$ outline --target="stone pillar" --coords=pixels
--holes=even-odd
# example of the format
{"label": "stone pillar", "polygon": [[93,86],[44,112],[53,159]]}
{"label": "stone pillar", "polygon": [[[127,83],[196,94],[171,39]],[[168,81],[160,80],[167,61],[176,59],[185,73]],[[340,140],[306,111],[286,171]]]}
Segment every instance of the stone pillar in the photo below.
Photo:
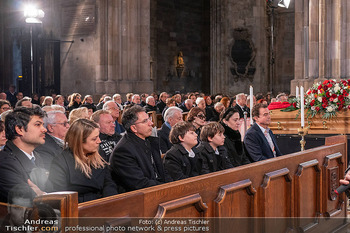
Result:
{"label": "stone pillar", "polygon": [[321,80],[325,79],[326,73],[325,75],[326,59],[326,48],[327,44],[326,29],[326,5],[325,0],[319,0],[319,16],[320,14],[319,21],[319,74],[318,79],[322,79]]}
{"label": "stone pillar", "polygon": [[[331,1],[323,0],[303,0],[309,3],[309,9],[304,8],[303,14],[309,14],[309,27],[310,57],[309,62],[310,66],[308,84],[311,85],[312,81],[317,82],[332,78],[338,79],[343,78],[349,78],[350,74],[350,38],[348,33],[350,22],[348,15],[350,8],[348,1],[342,0],[335,0]],[[298,22],[298,18],[300,18],[299,12],[296,12],[296,28],[295,32],[296,36],[295,65],[295,78],[291,83],[291,90],[293,91],[298,83],[300,73],[300,52],[297,48],[298,45],[297,36],[299,32],[297,28]],[[301,6],[298,0],[295,6]],[[306,87],[306,80],[303,82]]]}
{"label": "stone pillar", "polygon": [[224,10],[225,5],[223,3],[224,0],[211,0],[211,18],[210,22],[211,22],[210,26],[211,32],[211,51],[210,55],[211,59],[211,73],[210,77],[211,89],[210,88],[211,93],[215,93],[224,92],[222,82],[226,79],[223,75],[223,63],[222,58],[225,52],[222,41],[226,38],[225,29],[222,20],[224,20]]}
{"label": "stone pillar", "polygon": [[340,69],[341,49],[341,31],[342,27],[341,14],[341,0],[333,0],[332,13],[332,30],[331,53],[332,77],[333,78],[339,79],[340,77]]}
{"label": "stone pillar", "polygon": [[[291,95],[295,95],[296,86],[304,86],[304,81],[309,77],[309,73],[306,73],[306,66],[308,71],[310,70],[309,59],[305,60],[306,58],[305,53],[310,51],[309,48],[310,33],[309,22],[309,0],[304,0],[302,1],[295,1],[295,59],[294,78],[291,82]],[[306,30],[308,33],[308,38],[305,37]],[[306,38],[309,41],[305,41]]]}
{"label": "stone pillar", "polygon": [[[342,45],[344,46],[345,50],[345,57],[342,64],[344,69],[344,73],[341,75],[344,77],[350,78],[350,35],[349,37],[348,33],[345,33],[344,43]],[[345,12],[343,15],[344,18],[346,18],[346,24],[342,27],[344,32],[349,32],[350,28],[350,17],[347,17],[347,13],[350,12],[350,5],[347,0],[345,3],[343,3],[343,9]]]}
{"label": "stone pillar", "polygon": [[153,83],[150,79],[150,0],[104,0],[100,5],[100,17],[101,21],[99,25],[101,28],[100,34],[101,40],[101,48],[100,52],[101,62],[101,74],[106,77],[96,79],[96,90],[98,94],[108,93],[111,94],[117,93],[124,94],[128,92],[141,93],[145,92],[149,93],[153,91],[154,87]]}

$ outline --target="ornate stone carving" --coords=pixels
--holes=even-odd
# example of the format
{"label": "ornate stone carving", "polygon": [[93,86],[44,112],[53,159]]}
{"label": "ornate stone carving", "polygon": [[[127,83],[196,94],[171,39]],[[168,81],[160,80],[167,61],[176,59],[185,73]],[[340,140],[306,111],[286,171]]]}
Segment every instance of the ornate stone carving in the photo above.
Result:
{"label": "ornate stone carving", "polygon": [[256,68],[255,67],[254,61],[256,54],[255,48],[253,43],[251,39],[251,35],[248,31],[248,29],[242,28],[236,28],[233,32],[233,37],[234,41],[230,47],[231,48],[230,53],[230,59],[233,65],[231,68],[231,72],[236,82],[240,78],[248,78],[251,82],[253,79]]}

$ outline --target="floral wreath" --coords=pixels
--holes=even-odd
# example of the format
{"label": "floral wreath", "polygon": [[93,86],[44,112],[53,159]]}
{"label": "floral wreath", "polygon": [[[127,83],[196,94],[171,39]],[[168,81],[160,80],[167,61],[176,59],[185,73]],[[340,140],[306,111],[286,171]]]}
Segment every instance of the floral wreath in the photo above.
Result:
{"label": "floral wreath", "polygon": [[[337,81],[334,79],[331,80],[326,80],[322,83],[318,83],[314,84],[311,88],[306,91],[306,94],[304,99],[305,109],[307,109],[306,118],[312,118],[320,113],[323,119],[329,119],[336,116],[338,112],[344,109],[350,109],[350,80],[341,80]],[[295,110],[300,109],[300,98],[293,98],[288,101],[292,104],[288,108],[281,110],[286,112]],[[297,116],[298,117],[300,110]]]}

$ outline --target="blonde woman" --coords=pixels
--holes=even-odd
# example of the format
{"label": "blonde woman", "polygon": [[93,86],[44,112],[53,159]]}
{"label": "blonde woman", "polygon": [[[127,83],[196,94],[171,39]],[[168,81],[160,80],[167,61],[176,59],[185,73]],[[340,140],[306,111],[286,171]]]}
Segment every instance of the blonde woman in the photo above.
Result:
{"label": "blonde woman", "polygon": [[44,99],[43,104],[42,102],[42,106],[51,106],[53,103],[53,98],[50,96],[46,96]]}
{"label": "blonde woman", "polygon": [[111,178],[108,168],[108,163],[102,158],[98,152],[100,142],[99,135],[100,132],[98,124],[90,120],[84,119],[78,119],[72,123],[66,135],[65,140],[67,147],[62,153],[61,155],[55,157],[52,163],[50,171],[49,180],[52,186],[52,191],[74,191],[78,192],[78,201],[83,202],[92,200],[117,194],[117,187]]}
{"label": "blonde woman", "polygon": [[68,105],[68,111],[70,111],[77,108],[81,105],[81,95],[78,93],[73,93],[70,97],[70,101]]}
{"label": "blonde woman", "polygon": [[79,107],[81,108],[74,109],[70,112],[69,117],[69,123],[72,124],[75,120],[80,119],[89,119],[89,115],[88,110],[86,107]]}

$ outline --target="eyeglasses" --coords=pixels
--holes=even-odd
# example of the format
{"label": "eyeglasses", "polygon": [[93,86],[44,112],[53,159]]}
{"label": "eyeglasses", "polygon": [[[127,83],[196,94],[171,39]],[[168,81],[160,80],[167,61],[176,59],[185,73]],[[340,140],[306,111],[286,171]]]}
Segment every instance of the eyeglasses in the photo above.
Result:
{"label": "eyeglasses", "polygon": [[134,125],[139,124],[144,124],[149,122],[147,121],[151,121],[152,123],[152,117],[149,117],[149,118],[142,120],[144,121],[139,122],[135,122]]}
{"label": "eyeglasses", "polygon": [[202,114],[198,114],[200,115],[197,115],[197,117],[203,120],[207,117],[206,116]]}
{"label": "eyeglasses", "polygon": [[56,124],[63,125],[65,127],[69,126],[69,122],[65,121],[67,122],[57,123],[53,123],[51,124]]}

